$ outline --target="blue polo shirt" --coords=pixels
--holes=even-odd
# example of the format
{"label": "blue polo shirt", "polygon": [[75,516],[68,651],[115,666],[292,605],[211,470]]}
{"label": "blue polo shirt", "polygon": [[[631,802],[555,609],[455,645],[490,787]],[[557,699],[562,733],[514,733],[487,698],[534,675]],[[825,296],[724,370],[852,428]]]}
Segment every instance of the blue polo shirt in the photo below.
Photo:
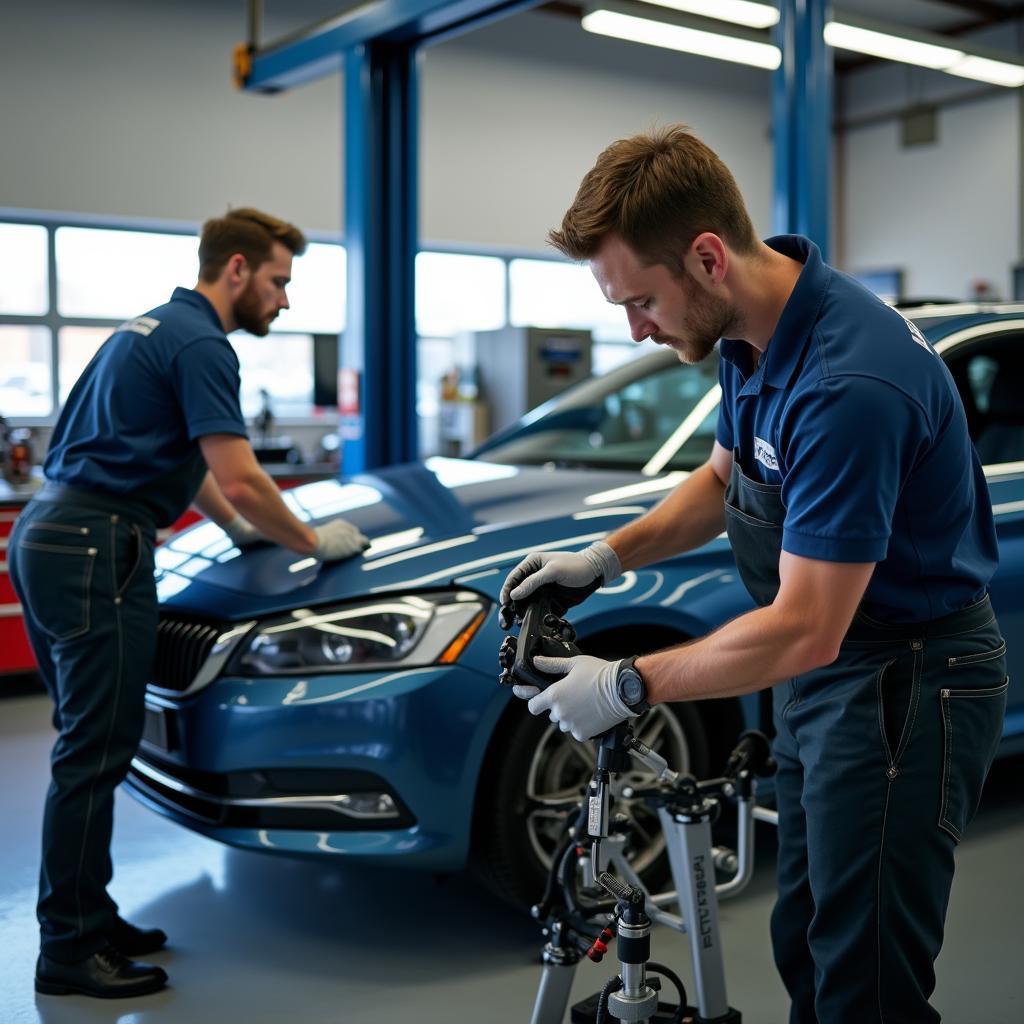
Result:
{"label": "blue polo shirt", "polygon": [[808,558],[845,563],[877,563],[862,605],[868,615],[889,622],[927,621],[961,609],[982,596],[997,565],[998,552],[989,494],[980,461],[970,439],[964,410],[950,372],[917,328],[853,279],[823,263],[817,246],[801,236],[779,236],[765,241],[771,248],[805,265],[756,370],[752,368],[752,348],[744,341],[722,340],[720,368],[722,395],[716,437],[726,450],[738,451],[741,469],[751,478],[780,486],[785,511],[782,550]]}
{"label": "blue polo shirt", "polygon": [[177,287],[169,302],[121,325],[99,349],[74,386],[56,424],[43,470],[50,481],[125,497],[144,503],[152,512],[157,525],[169,525],[188,507],[207,472],[197,438],[213,433],[248,435],[239,402],[239,362],[211,303],[196,291]]}

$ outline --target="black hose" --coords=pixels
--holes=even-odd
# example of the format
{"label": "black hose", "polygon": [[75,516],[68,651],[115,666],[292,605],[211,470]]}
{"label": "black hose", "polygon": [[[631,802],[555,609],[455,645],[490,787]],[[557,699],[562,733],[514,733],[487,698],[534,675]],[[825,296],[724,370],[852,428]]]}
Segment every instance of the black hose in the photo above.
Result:
{"label": "black hose", "polygon": [[576,860],[575,853],[576,845],[574,840],[569,842],[558,865],[558,873],[566,905],[571,913],[585,916],[582,911],[577,898],[576,885]]}
{"label": "black hose", "polygon": [[553,856],[551,867],[548,872],[545,889],[541,903],[545,907],[549,907],[554,898],[555,890],[558,884],[561,861],[568,849],[576,842],[567,832]]}
{"label": "black hose", "polygon": [[577,885],[577,859],[575,855],[575,844],[571,844],[565,853],[559,867],[559,875],[566,905],[571,914],[586,918],[601,913],[612,913],[615,909],[618,903],[613,899],[591,901],[581,898]]}
{"label": "black hose", "polygon": [[672,1019],[672,1024],[681,1024],[687,1008],[687,994],[684,986],[679,977],[668,967],[658,962],[650,961],[646,964],[648,973],[659,974],[671,981],[677,991],[679,998],[679,1003],[676,1011]]}
{"label": "black hose", "polygon": [[618,990],[622,987],[622,982],[620,977],[616,975],[609,979],[603,987],[600,993],[598,1001],[595,1019],[595,1024],[604,1024],[607,1016],[607,1009],[608,999],[611,993]]}

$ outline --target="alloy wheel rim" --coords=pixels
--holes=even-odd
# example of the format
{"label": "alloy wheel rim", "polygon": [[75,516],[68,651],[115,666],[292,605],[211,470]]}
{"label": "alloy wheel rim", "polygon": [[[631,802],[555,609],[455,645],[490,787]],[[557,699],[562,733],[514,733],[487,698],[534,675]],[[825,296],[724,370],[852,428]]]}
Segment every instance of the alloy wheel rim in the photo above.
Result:
{"label": "alloy wheel rim", "polygon": [[[592,742],[580,743],[551,723],[544,731],[531,759],[525,786],[527,832],[531,848],[545,870],[550,868],[555,849],[564,835],[566,820],[576,807],[596,765],[596,754]],[[625,787],[642,788],[654,782],[654,774],[633,761],[629,769],[613,779],[614,814],[625,816],[630,826],[626,854],[634,870],[640,874],[648,869],[664,851],[665,845],[656,814],[640,799],[623,797]],[[670,768],[682,774],[690,770],[690,751],[682,723],[666,706],[656,705],[640,720],[639,739],[667,760]]]}

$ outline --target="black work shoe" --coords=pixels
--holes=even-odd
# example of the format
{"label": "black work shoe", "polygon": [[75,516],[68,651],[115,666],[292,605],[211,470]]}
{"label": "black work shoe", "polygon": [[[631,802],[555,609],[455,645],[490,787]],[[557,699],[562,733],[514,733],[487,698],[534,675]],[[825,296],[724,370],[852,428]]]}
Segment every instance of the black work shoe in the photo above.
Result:
{"label": "black work shoe", "polygon": [[163,988],[167,981],[167,973],[162,969],[153,965],[136,963],[110,946],[85,959],[71,964],[63,964],[52,960],[41,954],[36,963],[35,992],[50,995],[79,994],[102,998],[124,998],[148,994]]}
{"label": "black work shoe", "polygon": [[167,943],[167,934],[162,930],[157,928],[149,929],[141,929],[122,919],[118,916],[108,937],[111,944],[124,955],[131,958],[150,954],[162,948]]}

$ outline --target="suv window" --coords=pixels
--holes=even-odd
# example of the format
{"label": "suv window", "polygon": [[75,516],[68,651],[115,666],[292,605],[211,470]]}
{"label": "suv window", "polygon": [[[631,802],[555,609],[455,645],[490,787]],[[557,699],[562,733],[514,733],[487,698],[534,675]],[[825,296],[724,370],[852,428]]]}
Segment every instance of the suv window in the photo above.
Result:
{"label": "suv window", "polygon": [[962,351],[955,349],[947,355],[947,361],[963,399],[972,438],[983,463],[987,465],[1024,461],[1024,335],[1004,333],[964,344]]}
{"label": "suv window", "polygon": [[519,465],[551,463],[599,468],[640,470],[660,451],[657,470],[693,470],[708,459],[713,445],[718,411],[717,401],[704,401],[705,414],[680,436],[679,428],[718,384],[717,354],[699,364],[661,363],[656,369],[627,366],[604,377],[587,382],[558,399],[541,416],[479,453],[482,460]]}

